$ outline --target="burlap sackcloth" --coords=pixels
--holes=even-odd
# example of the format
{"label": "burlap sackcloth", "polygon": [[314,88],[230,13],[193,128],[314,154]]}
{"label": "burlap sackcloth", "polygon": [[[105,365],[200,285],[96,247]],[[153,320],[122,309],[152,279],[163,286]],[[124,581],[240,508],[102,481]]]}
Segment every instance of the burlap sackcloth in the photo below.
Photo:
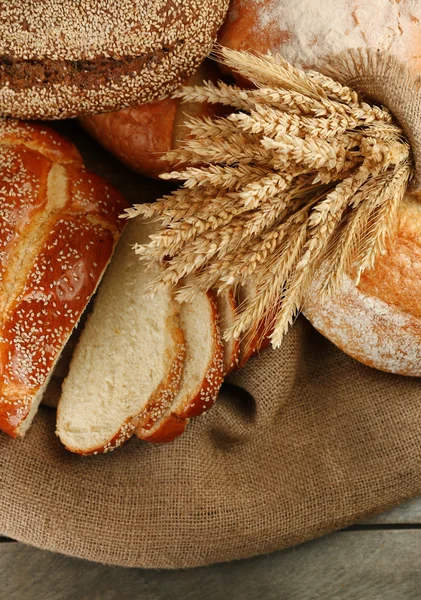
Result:
{"label": "burlap sackcloth", "polygon": [[[183,436],[170,445],[152,445],[132,439],[125,447],[108,455],[84,458],[65,451],[55,436],[55,412],[43,407],[24,441],[17,441],[0,434],[0,533],[35,546],[104,563],[151,568],[191,567],[266,553],[302,542],[342,527],[421,494],[421,380],[377,372],[349,358],[321,336],[301,316],[287,336],[281,350],[268,350],[225,383],[214,409],[192,422]],[[156,194],[156,185],[136,177],[106,155],[71,123],[60,128],[77,142],[91,168],[108,176],[133,202]]]}

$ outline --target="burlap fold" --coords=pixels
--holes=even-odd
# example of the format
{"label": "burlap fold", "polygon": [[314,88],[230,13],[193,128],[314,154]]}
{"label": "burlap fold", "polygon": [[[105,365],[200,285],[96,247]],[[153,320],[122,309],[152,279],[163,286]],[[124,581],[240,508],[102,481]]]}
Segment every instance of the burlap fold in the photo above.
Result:
{"label": "burlap fold", "polygon": [[323,71],[337,80],[349,86],[370,100],[387,107],[392,113],[396,121],[402,128],[411,147],[415,168],[415,172],[410,185],[412,192],[421,192],[421,77],[412,73],[408,66],[389,53],[369,48],[358,48],[345,51],[337,56],[326,60]]}

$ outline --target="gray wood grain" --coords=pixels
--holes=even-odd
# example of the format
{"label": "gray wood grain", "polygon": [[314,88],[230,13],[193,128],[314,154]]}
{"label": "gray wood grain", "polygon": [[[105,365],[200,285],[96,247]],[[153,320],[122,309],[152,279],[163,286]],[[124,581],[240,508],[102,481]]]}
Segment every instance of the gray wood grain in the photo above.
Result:
{"label": "gray wood grain", "polygon": [[171,600],[180,598],[187,600],[320,600],[419,600],[421,593],[421,530],[401,531],[349,531],[337,533],[290,550],[248,560],[185,571],[156,571],[107,567],[38,550],[16,543],[0,544],[1,600]]}
{"label": "gray wood grain", "polygon": [[390,511],[364,521],[362,523],[373,524],[409,524],[407,525],[421,524],[421,497],[410,501],[406,502]]}

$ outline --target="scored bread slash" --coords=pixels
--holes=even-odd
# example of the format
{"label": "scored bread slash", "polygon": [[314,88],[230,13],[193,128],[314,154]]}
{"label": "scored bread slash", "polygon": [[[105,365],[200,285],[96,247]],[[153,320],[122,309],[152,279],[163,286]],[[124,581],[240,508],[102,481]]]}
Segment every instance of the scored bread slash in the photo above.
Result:
{"label": "scored bread slash", "polygon": [[180,306],[172,297],[171,291],[164,289],[151,298],[146,289],[158,272],[159,266],[147,267],[135,254],[132,247],[134,243],[145,243],[156,228],[135,218],[128,224],[98,293],[92,314],[88,318],[71,363],[69,373],[65,380],[57,414],[57,435],[69,451],[85,455],[107,452],[121,445],[130,437],[139,424],[146,426],[160,417],[171,404],[179,389],[185,357],[184,335],[179,325]]}
{"label": "scored bread slash", "polygon": [[223,342],[224,352],[224,376],[225,376],[232,372],[238,365],[240,353],[240,341],[233,336],[226,340],[224,334],[233,324],[236,314],[237,304],[233,290],[227,290],[216,296],[217,305],[219,316],[219,323],[221,331],[221,337]]}
{"label": "scored bread slash", "polygon": [[155,422],[136,429],[136,435],[141,439],[153,442],[167,442],[182,434],[190,418],[200,415],[212,406],[217,396],[223,380],[224,372],[223,347],[218,321],[219,317],[215,298],[212,292],[198,294],[190,303],[182,303],[180,313],[180,324],[184,332],[186,347],[186,357],[180,389],[172,404],[161,418]]}

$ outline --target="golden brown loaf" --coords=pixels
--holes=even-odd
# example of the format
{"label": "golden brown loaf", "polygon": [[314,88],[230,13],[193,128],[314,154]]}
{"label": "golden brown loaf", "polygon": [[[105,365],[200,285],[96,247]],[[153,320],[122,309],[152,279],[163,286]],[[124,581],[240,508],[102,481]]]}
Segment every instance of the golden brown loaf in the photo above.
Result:
{"label": "golden brown loaf", "polygon": [[0,330],[0,429],[15,437],[24,434],[36,411],[45,385],[61,350],[94,291],[111,256],[123,224],[118,216],[127,204],[119,194],[97,176],[85,170],[80,155],[74,146],[46,127],[5,120],[0,122],[0,197],[1,217],[0,240],[1,319]]}
{"label": "golden brown loaf", "polygon": [[[214,116],[219,113],[221,109],[214,105],[197,103],[181,103],[179,99],[166,98],[161,100],[123,109],[119,111],[81,117],[80,121],[85,129],[110,152],[123,162],[135,170],[147,176],[156,177],[163,172],[170,171],[174,165],[160,159],[163,154],[178,147],[180,142],[188,136],[188,130],[184,123],[192,117]],[[185,83],[189,85],[199,85],[208,80],[217,81],[217,74],[215,68],[210,62],[205,62]]]}
{"label": "golden brown loaf", "polygon": [[24,118],[64,118],[83,114],[115,110],[161,97],[176,87],[197,68],[209,52],[226,12],[230,0],[122,0],[113,2],[106,0],[39,0],[32,2],[10,0],[1,4],[0,15],[0,115]]}
{"label": "golden brown loaf", "polygon": [[378,259],[373,269],[364,273],[357,288],[350,277],[344,278],[338,290],[331,298],[322,299],[318,292],[322,276],[315,281],[305,306],[304,314],[319,331],[345,352],[363,363],[381,370],[406,375],[421,376],[421,204],[417,198],[407,195],[399,210],[398,223],[396,235],[388,242],[386,253]]}

